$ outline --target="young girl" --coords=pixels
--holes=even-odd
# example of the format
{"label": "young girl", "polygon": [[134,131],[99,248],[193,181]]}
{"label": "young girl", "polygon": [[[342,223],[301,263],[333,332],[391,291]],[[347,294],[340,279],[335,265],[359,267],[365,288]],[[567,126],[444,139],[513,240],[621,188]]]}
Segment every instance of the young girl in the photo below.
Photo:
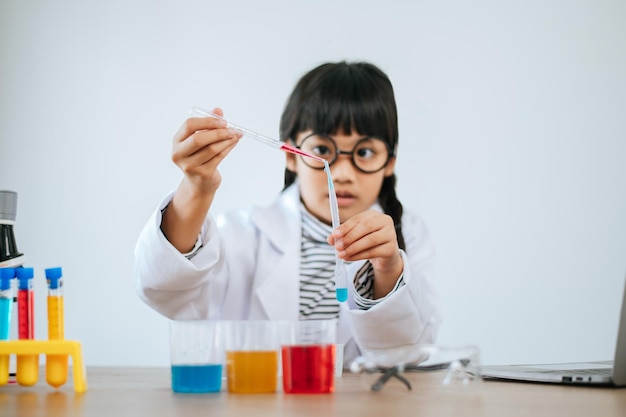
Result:
{"label": "young girl", "polygon": [[[398,140],[397,114],[393,88],[387,76],[373,64],[340,62],[319,65],[301,78],[288,100],[280,121],[280,139],[306,152],[326,159],[329,163],[338,202],[341,225],[332,231],[327,177],[322,164],[310,158],[286,154],[285,187],[271,206],[237,211],[214,217],[209,209],[221,181],[218,165],[238,143],[241,135],[217,118],[188,118],[174,137],[172,159],[185,175],[177,189],[163,200],[140,234],[135,251],[138,293],[145,302],[161,314],[172,319],[253,319],[294,320],[338,318],[337,343],[344,343],[344,362],[346,366],[364,350],[375,351],[409,345],[434,343],[439,321],[438,303],[431,279],[434,251],[424,223],[414,214],[405,211],[396,196],[394,170]],[[334,284],[335,250],[346,263],[350,284],[348,302],[340,303],[336,300]]]}

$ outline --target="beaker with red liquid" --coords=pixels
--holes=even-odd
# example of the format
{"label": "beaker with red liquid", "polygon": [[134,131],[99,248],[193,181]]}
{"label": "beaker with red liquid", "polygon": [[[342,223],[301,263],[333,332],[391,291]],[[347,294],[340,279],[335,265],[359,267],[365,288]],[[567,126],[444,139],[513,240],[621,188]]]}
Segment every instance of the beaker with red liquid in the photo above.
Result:
{"label": "beaker with red liquid", "polygon": [[332,393],[334,389],[336,338],[337,320],[307,320],[289,323],[286,327],[282,340],[281,352],[282,356],[283,390],[286,393]]}

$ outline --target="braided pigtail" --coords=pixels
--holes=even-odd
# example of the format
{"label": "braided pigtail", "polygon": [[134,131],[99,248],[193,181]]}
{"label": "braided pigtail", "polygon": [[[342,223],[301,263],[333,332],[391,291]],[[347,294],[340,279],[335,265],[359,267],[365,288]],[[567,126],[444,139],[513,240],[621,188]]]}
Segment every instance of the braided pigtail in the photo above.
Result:
{"label": "braided pigtail", "polygon": [[400,201],[398,200],[395,189],[396,181],[396,177],[394,173],[393,175],[384,178],[383,183],[379,197],[379,202],[384,212],[392,217],[397,235],[397,241],[400,249],[404,250],[406,249],[404,239],[401,220],[403,212],[403,207]]}

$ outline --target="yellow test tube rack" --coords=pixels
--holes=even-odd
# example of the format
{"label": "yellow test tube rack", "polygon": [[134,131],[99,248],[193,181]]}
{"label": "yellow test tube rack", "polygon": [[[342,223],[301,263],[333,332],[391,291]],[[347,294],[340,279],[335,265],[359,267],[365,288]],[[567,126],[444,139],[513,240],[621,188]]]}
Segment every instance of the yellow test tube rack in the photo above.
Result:
{"label": "yellow test tube rack", "polygon": [[[8,383],[9,367],[9,358],[11,354],[18,355],[60,355],[71,356],[72,361],[74,388],[76,393],[82,393],[86,391],[87,387],[86,374],[82,354],[81,346],[79,342],[70,340],[18,340],[14,341],[0,341],[0,387]],[[37,362],[37,369],[32,371],[39,373],[38,360]],[[62,376],[67,378],[67,375]]]}

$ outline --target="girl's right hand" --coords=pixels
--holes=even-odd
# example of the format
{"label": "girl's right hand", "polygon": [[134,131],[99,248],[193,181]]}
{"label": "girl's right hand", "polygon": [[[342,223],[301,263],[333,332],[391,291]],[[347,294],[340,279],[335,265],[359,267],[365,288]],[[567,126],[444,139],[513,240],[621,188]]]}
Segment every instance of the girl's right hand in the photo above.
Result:
{"label": "girl's right hand", "polygon": [[[217,168],[220,163],[241,139],[242,135],[232,128],[226,128],[226,121],[211,117],[188,118],[176,134],[173,140],[171,160],[184,172],[186,182],[193,188],[196,193],[214,193],[221,183],[221,176]],[[216,108],[212,111],[223,117],[223,112],[220,108]]]}
{"label": "girl's right hand", "polygon": [[[171,160],[184,172],[184,178],[164,212],[161,224],[161,229],[165,236],[172,245],[182,253],[187,253],[193,248],[205,218],[210,208],[217,189],[221,182],[221,176],[217,169],[219,164],[233,148],[242,136],[233,129],[226,128],[226,121],[211,117],[188,118],[176,134],[173,140]],[[223,116],[222,110],[217,108],[212,111],[218,115]]]}

